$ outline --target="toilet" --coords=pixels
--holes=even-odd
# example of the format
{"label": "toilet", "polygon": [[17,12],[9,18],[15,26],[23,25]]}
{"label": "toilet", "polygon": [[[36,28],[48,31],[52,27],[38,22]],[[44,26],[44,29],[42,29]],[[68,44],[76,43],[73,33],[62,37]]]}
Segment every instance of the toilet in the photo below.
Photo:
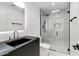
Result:
{"label": "toilet", "polygon": [[41,43],[40,46],[40,56],[48,56],[48,52],[49,52],[50,45],[46,43]]}

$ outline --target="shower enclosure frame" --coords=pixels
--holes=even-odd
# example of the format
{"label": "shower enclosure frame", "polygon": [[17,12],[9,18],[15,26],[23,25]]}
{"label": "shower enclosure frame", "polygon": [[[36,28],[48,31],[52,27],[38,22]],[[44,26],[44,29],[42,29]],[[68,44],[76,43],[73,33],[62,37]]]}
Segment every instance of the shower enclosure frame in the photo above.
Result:
{"label": "shower enclosure frame", "polygon": [[[69,12],[68,10],[69,16],[69,29],[68,27],[69,31],[69,49],[67,49],[69,52],[69,56],[70,54],[70,1],[69,4]],[[41,30],[42,32],[41,25],[41,12],[40,13],[40,37],[42,36],[41,33],[42,35]],[[41,8],[40,10],[41,11]],[[41,40],[40,41],[41,43]]]}

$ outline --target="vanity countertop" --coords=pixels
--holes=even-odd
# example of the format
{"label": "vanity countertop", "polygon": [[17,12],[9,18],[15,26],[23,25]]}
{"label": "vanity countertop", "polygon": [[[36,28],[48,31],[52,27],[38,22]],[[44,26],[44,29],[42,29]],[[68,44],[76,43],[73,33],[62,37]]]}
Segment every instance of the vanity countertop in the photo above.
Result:
{"label": "vanity countertop", "polygon": [[32,39],[27,42],[25,42],[21,44],[14,47],[11,46],[5,43],[8,41],[2,42],[0,44],[0,54],[1,56],[6,54],[10,52],[23,46],[27,44],[32,42],[33,41],[40,38],[37,37],[27,36],[23,36],[15,39],[20,39],[18,38],[22,39],[20,38]]}

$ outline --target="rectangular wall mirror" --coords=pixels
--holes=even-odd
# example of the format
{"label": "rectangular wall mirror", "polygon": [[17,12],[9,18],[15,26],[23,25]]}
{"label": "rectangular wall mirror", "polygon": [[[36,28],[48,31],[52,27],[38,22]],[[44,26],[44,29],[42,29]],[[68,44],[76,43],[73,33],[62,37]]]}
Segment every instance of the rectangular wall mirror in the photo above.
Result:
{"label": "rectangular wall mirror", "polygon": [[[24,30],[24,8],[20,7],[17,2],[17,6],[15,3],[11,2],[0,2],[0,32],[5,31],[9,31],[20,30]],[[21,3],[20,5],[22,6]]]}

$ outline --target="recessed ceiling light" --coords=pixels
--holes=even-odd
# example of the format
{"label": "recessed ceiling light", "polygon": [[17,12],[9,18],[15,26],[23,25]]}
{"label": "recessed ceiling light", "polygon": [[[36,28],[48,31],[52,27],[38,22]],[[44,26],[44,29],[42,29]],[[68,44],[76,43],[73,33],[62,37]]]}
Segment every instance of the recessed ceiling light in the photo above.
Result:
{"label": "recessed ceiling light", "polygon": [[52,3],[52,6],[56,5],[54,4],[56,3]]}
{"label": "recessed ceiling light", "polygon": [[22,2],[13,2],[13,4],[21,8],[25,8],[25,4]]}
{"label": "recessed ceiling light", "polygon": [[50,11],[53,13],[59,12],[61,10],[52,10],[54,11]]}

